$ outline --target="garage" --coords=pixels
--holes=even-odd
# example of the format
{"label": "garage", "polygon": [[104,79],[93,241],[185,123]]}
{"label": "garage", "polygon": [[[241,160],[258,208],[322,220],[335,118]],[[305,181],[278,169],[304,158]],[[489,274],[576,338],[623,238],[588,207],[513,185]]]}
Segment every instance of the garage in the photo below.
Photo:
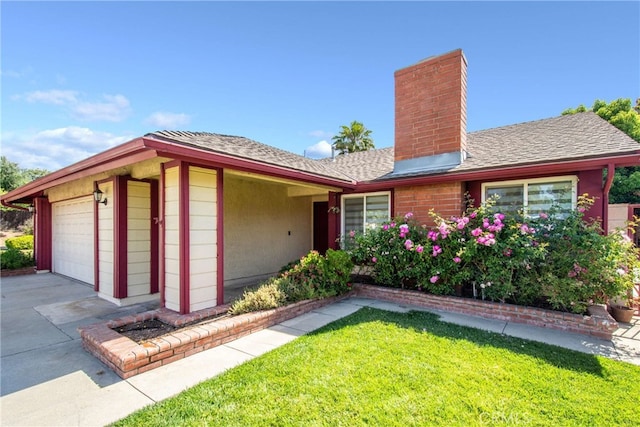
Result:
{"label": "garage", "polygon": [[94,200],[89,196],[52,204],[52,240],[53,272],[67,276],[94,285]]}

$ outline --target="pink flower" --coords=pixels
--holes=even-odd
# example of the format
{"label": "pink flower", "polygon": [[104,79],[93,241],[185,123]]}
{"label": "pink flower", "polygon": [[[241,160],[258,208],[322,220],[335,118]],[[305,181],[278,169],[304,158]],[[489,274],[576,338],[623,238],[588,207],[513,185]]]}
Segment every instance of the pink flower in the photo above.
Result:
{"label": "pink flower", "polygon": [[428,234],[428,238],[432,240],[432,241],[436,241],[438,237],[438,233],[434,231],[429,231]]}
{"label": "pink flower", "polygon": [[542,219],[547,219],[548,217],[548,215],[546,213],[542,212],[539,215],[539,217]]}
{"label": "pink flower", "polygon": [[409,232],[409,226],[406,224],[401,224],[399,228],[401,233],[405,233],[405,234]]}
{"label": "pink flower", "polygon": [[402,232],[399,234],[399,237],[404,239],[406,237],[406,233]]}
{"label": "pink flower", "polygon": [[388,224],[384,224],[382,227],[383,230],[386,231],[389,229],[389,225]]}
{"label": "pink flower", "polygon": [[423,246],[419,245],[416,248],[416,252],[421,253],[422,253],[424,249]]}
{"label": "pink flower", "polygon": [[391,222],[389,226],[392,228],[393,228],[397,225],[396,224],[395,222]]}
{"label": "pink flower", "polygon": [[582,207],[578,207],[578,212],[582,213],[586,212],[586,208]]}
{"label": "pink flower", "polygon": [[520,228],[520,231],[524,234],[526,234],[530,232],[530,229],[527,224],[522,224]]}
{"label": "pink flower", "polygon": [[507,248],[507,249],[503,251],[503,255],[508,256],[506,257],[510,257],[512,254],[512,250],[509,248]]}
{"label": "pink flower", "polygon": [[409,213],[406,213],[404,217],[405,219],[406,220],[407,220],[413,217],[413,213],[411,212],[407,212]]}
{"label": "pink flower", "polygon": [[455,263],[459,263],[461,262],[461,258],[457,256],[453,258],[453,260]]}
{"label": "pink flower", "polygon": [[460,220],[457,224],[457,229],[460,230],[464,229],[465,225],[465,223],[461,221]]}
{"label": "pink flower", "polygon": [[377,258],[376,257],[372,257],[371,260],[374,264],[375,263],[377,262]]}
{"label": "pink flower", "polygon": [[473,212],[468,216],[472,219],[475,219],[477,215],[477,212],[473,211],[475,212]]}
{"label": "pink flower", "polygon": [[482,234],[482,230],[481,228],[477,228],[471,231],[472,236],[477,237],[481,235]]}
{"label": "pink flower", "polygon": [[437,258],[438,254],[442,253],[442,248],[440,246],[436,245],[434,245],[432,249],[433,249],[432,256]]}
{"label": "pink flower", "polygon": [[483,221],[483,228],[488,228],[490,225],[489,220],[486,218],[484,218]]}
{"label": "pink flower", "polygon": [[482,236],[481,236],[477,238],[477,243],[480,244],[485,245],[487,240],[486,237]]}
{"label": "pink flower", "polygon": [[439,276],[435,275],[431,277],[430,280],[431,283],[434,284],[439,280]]}
{"label": "pink flower", "polygon": [[410,250],[413,246],[413,242],[411,240],[407,239],[404,244],[405,248],[408,250]]}
{"label": "pink flower", "polygon": [[498,214],[494,214],[494,216],[495,220],[499,220],[500,221],[504,220],[505,216],[505,215],[501,213],[496,213]]}
{"label": "pink flower", "polygon": [[355,231],[351,230],[349,233],[349,235],[351,238],[355,237]]}
{"label": "pink flower", "polygon": [[440,224],[438,228],[441,235],[443,239],[447,237],[450,232],[446,223],[444,223],[444,222]]}

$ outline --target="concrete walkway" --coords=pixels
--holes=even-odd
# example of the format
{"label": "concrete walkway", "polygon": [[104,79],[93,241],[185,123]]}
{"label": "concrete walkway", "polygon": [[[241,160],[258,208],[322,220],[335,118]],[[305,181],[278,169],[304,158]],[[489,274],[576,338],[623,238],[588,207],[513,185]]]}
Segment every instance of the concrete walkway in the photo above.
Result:
{"label": "concrete walkway", "polygon": [[[204,380],[293,340],[299,336],[356,311],[364,306],[404,312],[422,308],[403,306],[370,299],[351,298],[314,311],[221,346],[128,379],[122,380],[100,362],[82,349],[76,329],[79,325],[92,323],[154,308],[152,304],[121,308],[97,298],[91,288],[83,284],[51,274],[2,279],[1,377],[0,418],[2,425],[11,426],[104,425],[115,421],[145,406],[172,396]],[[612,342],[553,330],[436,311],[445,321],[553,344],[592,354],[598,354],[640,365],[640,322],[621,328]]]}

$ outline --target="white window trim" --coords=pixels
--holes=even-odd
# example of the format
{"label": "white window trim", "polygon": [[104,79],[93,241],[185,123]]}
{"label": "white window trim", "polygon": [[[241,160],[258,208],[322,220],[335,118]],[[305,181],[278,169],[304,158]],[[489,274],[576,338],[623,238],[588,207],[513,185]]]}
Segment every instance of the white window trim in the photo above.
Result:
{"label": "white window trim", "polygon": [[571,191],[571,199],[572,209],[575,209],[577,205],[577,189],[578,177],[575,175],[565,175],[563,176],[555,176],[542,178],[524,179],[519,180],[497,181],[482,183],[481,186],[481,198],[483,205],[486,201],[486,193],[487,188],[523,185],[524,210],[526,215],[528,208],[528,184],[536,184],[550,182],[571,181],[572,186]]}
{"label": "white window trim", "polygon": [[[341,214],[340,219],[341,235],[343,236],[349,231],[345,231],[345,221],[344,217],[345,207],[345,199],[356,198],[363,198],[364,207],[363,212],[364,212],[363,227],[367,222],[366,201],[366,197],[373,196],[387,195],[387,209],[391,217],[391,191],[383,191],[381,192],[359,193],[350,194],[346,195],[344,193],[341,197],[341,203],[340,210]],[[364,227],[365,232],[367,227]]]}

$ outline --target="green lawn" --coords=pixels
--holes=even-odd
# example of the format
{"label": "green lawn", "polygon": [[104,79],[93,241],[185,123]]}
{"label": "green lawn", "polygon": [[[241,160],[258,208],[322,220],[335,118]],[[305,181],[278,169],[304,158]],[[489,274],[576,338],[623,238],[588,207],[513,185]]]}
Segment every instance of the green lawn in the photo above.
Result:
{"label": "green lawn", "polygon": [[626,426],[637,425],[640,415],[640,367],[547,345],[441,322],[433,314],[418,312],[402,314],[364,308],[357,312],[169,399],[135,413],[115,425],[122,425],[319,426],[375,425],[379,426],[440,425],[573,425],[588,426],[607,425]]}

